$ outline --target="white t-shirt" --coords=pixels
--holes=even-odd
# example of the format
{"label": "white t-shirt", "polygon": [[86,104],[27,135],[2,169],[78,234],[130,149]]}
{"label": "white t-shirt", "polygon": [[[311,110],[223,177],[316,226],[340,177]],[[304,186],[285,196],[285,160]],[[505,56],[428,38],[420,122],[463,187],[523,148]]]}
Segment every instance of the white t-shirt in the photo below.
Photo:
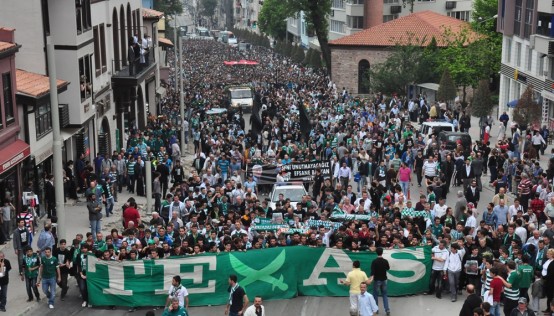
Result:
{"label": "white t-shirt", "polygon": [[188,296],[188,292],[186,288],[184,286],[180,285],[176,287],[172,285],[169,290],[169,296],[170,300],[176,297],[179,299],[179,306],[184,307],[185,307],[185,297]]}

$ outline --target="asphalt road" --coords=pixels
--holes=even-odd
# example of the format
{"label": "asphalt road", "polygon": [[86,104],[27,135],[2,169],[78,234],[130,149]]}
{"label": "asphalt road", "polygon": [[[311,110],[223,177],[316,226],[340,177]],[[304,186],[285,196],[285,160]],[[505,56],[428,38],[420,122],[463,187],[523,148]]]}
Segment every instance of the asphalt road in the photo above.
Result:
{"label": "asphalt road", "polygon": [[[34,315],[38,316],[51,315],[62,315],[66,316],[75,315],[99,316],[106,315],[114,316],[123,315],[144,315],[148,309],[140,309],[131,313],[122,307],[115,310],[108,310],[100,308],[82,308],[78,290],[73,279],[70,283],[70,290],[65,301],[59,301],[59,288],[54,311],[48,309],[46,301],[26,303],[26,296],[23,282],[16,278],[15,269],[11,274],[7,308],[7,315]],[[349,305],[347,297],[299,297],[289,300],[268,301],[264,303],[268,315],[329,316],[342,315],[347,316]],[[453,303],[448,299],[449,295],[443,295],[442,301],[431,296],[417,295],[390,299],[391,315],[428,316],[437,315],[457,315],[465,298],[460,296],[458,302]],[[84,202],[70,207],[66,207],[66,212],[73,214],[68,217],[68,237],[88,230],[88,224]],[[200,315],[204,316],[219,315],[224,315],[224,306],[208,306],[206,307],[195,307],[190,309],[190,315]],[[115,226],[120,216],[116,207],[116,216],[104,219],[104,233]],[[488,186],[484,185],[480,205],[486,205],[486,202],[491,201],[494,193]],[[15,268],[16,260],[11,244],[0,247],[6,254],[6,258],[10,260]],[[447,198],[446,204],[451,206],[455,205],[457,188],[453,188]],[[412,199],[417,199],[418,192],[425,189],[414,185],[410,187]],[[491,143],[496,143],[497,126],[493,126]],[[473,139],[479,139],[478,130],[472,127],[470,133]],[[548,157],[543,156],[540,163],[546,168]],[[126,200],[129,195],[123,194],[119,199],[120,203]],[[478,126],[477,118],[472,118],[472,126]],[[487,184],[488,177],[483,176],[483,182]],[[139,198],[139,203],[144,204],[143,198]],[[161,315],[162,311],[158,310],[155,315]],[[541,308],[545,304],[543,299]]]}

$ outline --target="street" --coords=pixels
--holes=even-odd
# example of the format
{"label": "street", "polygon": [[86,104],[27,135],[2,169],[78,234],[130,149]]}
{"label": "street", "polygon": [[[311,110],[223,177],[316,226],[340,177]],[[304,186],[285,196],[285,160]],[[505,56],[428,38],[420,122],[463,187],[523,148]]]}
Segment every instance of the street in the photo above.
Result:
{"label": "street", "polygon": [[[24,284],[17,277],[14,269],[9,287],[7,310],[12,315],[60,315],[60,310],[69,315],[89,315],[93,316],[110,315],[143,315],[148,309],[140,309],[135,312],[129,313],[126,308],[120,307],[114,311],[101,308],[82,308],[78,290],[74,278],[70,279],[70,290],[65,301],[59,301],[59,287],[58,295],[54,310],[49,310],[46,301],[26,303],[27,297]],[[305,316],[326,315],[348,315],[348,297],[298,297],[290,300],[269,301],[265,303],[269,315],[301,315]],[[426,315],[450,315],[457,314],[463,302],[463,297],[459,298],[457,302],[453,303],[448,300],[446,294],[441,301],[432,296],[416,295],[414,296],[391,298],[390,302],[392,315],[403,315],[408,313],[413,316]],[[79,233],[85,233],[88,229],[87,209],[83,201],[71,206],[66,206],[66,210],[69,214],[67,232],[69,237]],[[114,210],[115,215],[103,219],[103,231],[105,235],[114,227],[121,229],[119,221],[121,214],[121,205],[130,195],[125,192],[119,196],[117,206]],[[190,307],[190,315],[223,315],[224,306]],[[485,205],[485,201],[491,201],[495,191],[484,184],[481,196],[481,205]],[[15,265],[16,257],[12,246],[10,242],[6,245],[2,246],[7,258]],[[450,206],[455,205],[457,188],[453,187],[448,195],[446,204]],[[418,188],[414,180],[411,187],[411,195],[413,201],[423,188]],[[470,134],[474,140],[479,138],[477,127],[470,128]],[[184,166],[191,166],[192,155],[186,155]],[[136,197],[138,204],[146,205],[145,197]],[[491,143],[496,143],[496,131],[493,126]],[[472,118],[472,126],[478,126],[478,118]],[[541,162],[543,166],[547,164],[547,157],[543,156]],[[488,182],[483,176],[483,183]],[[161,311],[157,311],[157,315],[161,315]],[[144,211],[140,215],[145,216]]]}

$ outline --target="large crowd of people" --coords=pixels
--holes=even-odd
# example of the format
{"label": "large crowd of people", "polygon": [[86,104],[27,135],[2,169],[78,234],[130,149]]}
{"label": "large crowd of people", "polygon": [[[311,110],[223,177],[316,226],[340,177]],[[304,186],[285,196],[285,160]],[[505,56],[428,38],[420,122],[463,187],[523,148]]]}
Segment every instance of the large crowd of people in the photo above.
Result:
{"label": "large crowd of people", "polygon": [[[179,95],[170,79],[157,116],[150,115],[145,129],[130,128],[125,139],[127,146],[107,157],[100,155],[89,164],[84,157],[76,163],[77,186],[87,199],[91,231],[78,235],[71,243],[56,239],[48,224],[38,237],[38,255],[31,246],[30,221],[20,218],[12,241],[19,257],[19,272],[26,281],[29,300],[40,297],[36,286],[41,284],[53,309],[56,281],[62,288],[62,301],[67,291],[67,279],[70,274],[77,279],[84,306],[88,305],[86,286],[86,256],[95,256],[102,260],[125,260],[152,259],[289,246],[328,247],[350,251],[378,251],[416,246],[433,246],[431,282],[428,293],[440,298],[446,291],[455,302],[463,288],[479,298],[471,309],[465,305],[459,315],[499,315],[502,292],[504,314],[509,316],[523,299],[538,313],[541,298],[546,297],[546,310],[551,312],[554,292],[554,194],[552,190],[553,168],[539,163],[549,135],[546,127],[535,132],[513,123],[505,113],[498,123],[501,127],[496,143],[490,144],[492,119],[481,120],[482,138],[473,142],[472,147],[448,150],[437,141],[437,130],[423,136],[415,127],[416,123],[436,119],[452,123],[462,131],[467,131],[471,120],[459,105],[427,101],[425,96],[406,98],[376,94],[370,98],[353,97],[343,88],[338,88],[323,72],[298,65],[268,49],[257,47],[244,51],[214,41],[190,40],[184,44],[182,65],[187,116],[179,117]],[[256,163],[278,166],[315,160],[331,161],[330,176],[324,177],[321,169],[307,185],[309,191],[295,207],[285,198],[279,200],[272,210],[257,176],[245,172],[246,166]],[[208,116],[206,110],[229,107],[224,88],[232,84],[250,85],[261,102],[262,131],[248,130],[241,112],[229,110],[226,115]],[[101,217],[114,215],[114,204],[124,188],[130,193],[145,197],[147,185],[152,185],[155,204],[152,218],[146,218],[133,197],[123,205],[121,227],[103,235]],[[292,230],[259,230],[255,227],[279,213]],[[340,226],[328,225],[333,213],[370,216],[342,222]],[[254,59],[259,65],[225,66],[224,60]],[[299,115],[300,106],[310,115],[309,134]],[[490,201],[481,199],[481,191],[490,187],[496,192]],[[192,165],[184,166],[180,156],[186,151],[194,157]],[[152,163],[152,183],[146,183],[145,166]],[[187,148],[180,148],[180,129],[185,129]],[[447,197],[454,197],[455,203],[446,203]],[[52,261],[60,268],[50,269]]]}

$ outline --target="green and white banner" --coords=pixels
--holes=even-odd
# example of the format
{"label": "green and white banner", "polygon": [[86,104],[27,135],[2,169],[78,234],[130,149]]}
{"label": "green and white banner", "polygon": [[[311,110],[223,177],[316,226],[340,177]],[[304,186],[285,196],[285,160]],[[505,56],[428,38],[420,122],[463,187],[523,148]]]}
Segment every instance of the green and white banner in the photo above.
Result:
{"label": "green and white banner", "polygon": [[[238,277],[239,284],[244,287],[248,296],[252,298],[256,295],[260,295],[265,299],[289,299],[299,295],[308,296],[348,296],[348,287],[339,283],[352,269],[353,260],[360,260],[362,269],[369,275],[372,261],[377,257],[374,252],[359,252],[355,253],[336,249],[293,246],[294,247],[275,248],[242,252],[222,253],[215,255],[210,254],[170,259],[130,261],[100,261],[89,256],[87,279],[90,304],[97,306],[113,305],[120,306],[164,306],[173,275],[181,275],[182,283],[188,290],[191,306],[215,305],[227,304],[228,297],[228,276],[235,273]],[[431,267],[431,247],[418,247],[399,250],[385,250],[384,255],[390,264],[388,291],[390,296],[414,294],[428,290]]]}

